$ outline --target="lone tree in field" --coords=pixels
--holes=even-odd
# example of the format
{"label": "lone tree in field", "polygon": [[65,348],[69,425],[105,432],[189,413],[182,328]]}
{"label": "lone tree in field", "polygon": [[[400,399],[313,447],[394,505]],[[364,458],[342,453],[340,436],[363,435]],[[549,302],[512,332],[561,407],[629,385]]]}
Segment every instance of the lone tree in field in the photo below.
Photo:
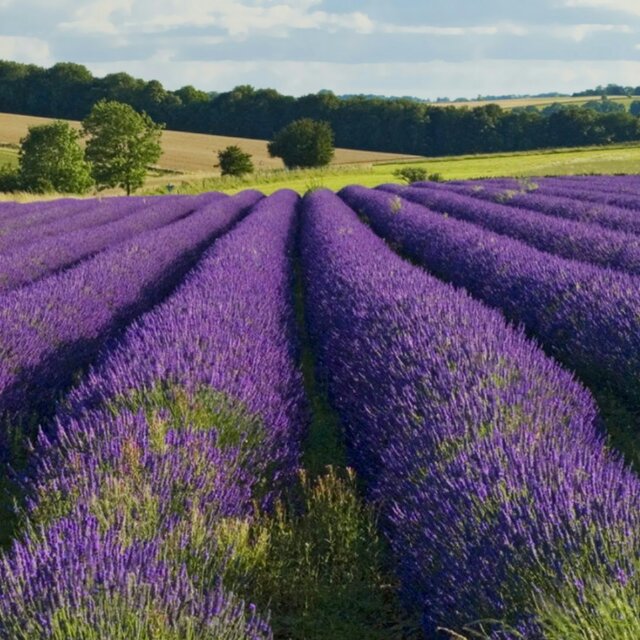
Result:
{"label": "lone tree in field", "polygon": [[254,172],[254,166],[251,159],[251,154],[242,151],[238,145],[231,145],[218,152],[218,166],[221,170],[221,176],[227,175],[240,177],[246,174]]}
{"label": "lone tree in field", "polygon": [[57,121],[52,123],[30,127],[26,136],[22,138],[19,154],[19,168],[16,179],[22,189],[37,192],[56,191],[66,193],[82,193],[87,191],[93,184],[89,166],[84,157],[84,152],[79,143],[80,133],[72,128],[67,122]]}
{"label": "lone tree in field", "polygon": [[126,190],[127,196],[143,185],[149,166],[157,162],[162,152],[160,141],[164,125],[157,124],[145,113],[138,113],[129,105],[113,101],[103,100],[95,104],[90,114],[83,122],[84,134],[90,136],[87,143],[86,156],[92,165],[92,174],[100,188],[120,187]]}
{"label": "lone tree in field", "polygon": [[327,166],[334,156],[334,135],[329,122],[317,121],[308,118],[304,118],[292,122],[277,133],[273,140],[268,145],[268,150],[271,157],[280,157],[287,168],[303,168]]}

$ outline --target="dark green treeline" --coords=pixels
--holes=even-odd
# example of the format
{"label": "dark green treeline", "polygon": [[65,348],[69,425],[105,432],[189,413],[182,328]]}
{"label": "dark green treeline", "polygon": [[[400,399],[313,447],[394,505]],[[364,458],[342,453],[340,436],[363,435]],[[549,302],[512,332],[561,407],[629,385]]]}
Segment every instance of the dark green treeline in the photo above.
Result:
{"label": "dark green treeline", "polygon": [[[125,73],[110,74],[97,79],[84,66],[71,63],[60,63],[48,68],[0,60],[0,112],[82,120],[89,112],[94,103],[103,98],[124,102],[147,112],[156,122],[165,122],[168,129],[263,139],[271,139],[278,130],[293,120],[304,117],[328,121],[334,130],[336,146],[430,156],[451,155],[625,142],[640,139],[640,119],[626,111],[608,113],[581,107],[566,107],[548,110],[544,113],[532,108],[507,111],[494,104],[476,108],[432,106],[416,100],[361,97],[342,98],[326,91],[297,98],[283,95],[272,89],[257,90],[250,86],[239,86],[226,93],[207,93],[188,86],[175,91],[167,91],[160,82],[136,79]],[[416,86],[421,84],[417,75]]]}

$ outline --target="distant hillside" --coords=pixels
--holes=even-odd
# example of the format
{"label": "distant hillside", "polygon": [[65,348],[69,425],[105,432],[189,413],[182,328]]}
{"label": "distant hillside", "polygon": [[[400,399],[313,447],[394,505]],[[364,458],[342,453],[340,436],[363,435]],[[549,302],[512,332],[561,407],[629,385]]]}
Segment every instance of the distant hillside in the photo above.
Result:
{"label": "distant hillside", "polygon": [[[162,136],[163,154],[158,164],[161,169],[182,173],[205,172],[209,174],[217,173],[213,166],[217,161],[216,152],[230,145],[238,145],[244,150],[252,154],[256,170],[263,170],[283,168],[281,160],[277,158],[271,158],[267,151],[267,141],[251,139],[206,135],[165,130]],[[52,121],[47,118],[0,113],[0,165],[8,162],[13,164],[17,158],[17,150],[1,146],[3,145],[17,145],[30,126],[46,123]],[[392,162],[412,157],[393,154],[337,148],[333,164],[353,164],[383,162]],[[80,128],[80,122],[71,122],[76,128]]]}
{"label": "distant hillside", "polygon": [[[534,107],[538,109],[542,109],[547,106],[554,104],[572,105],[578,107],[582,106],[591,102],[596,102],[602,100],[602,96],[596,94],[585,96],[550,96],[512,97],[496,99],[492,98],[483,98],[475,100],[457,100],[453,102],[442,101],[428,104],[435,106],[463,107],[472,108],[486,106],[490,104],[496,105],[505,110],[510,110],[518,108]],[[608,100],[622,103],[626,108],[635,98],[626,95],[612,95],[607,97]],[[640,100],[640,96],[635,99]]]}

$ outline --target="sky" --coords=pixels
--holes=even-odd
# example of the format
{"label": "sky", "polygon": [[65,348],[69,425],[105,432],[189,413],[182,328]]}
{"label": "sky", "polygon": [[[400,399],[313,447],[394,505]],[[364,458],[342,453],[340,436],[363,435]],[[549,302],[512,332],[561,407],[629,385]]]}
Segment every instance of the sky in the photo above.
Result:
{"label": "sky", "polygon": [[640,86],[640,0],[352,0],[348,3],[335,0],[59,0],[0,0],[0,58],[48,66],[64,60],[84,64],[97,76],[121,70],[146,80],[159,79],[169,90],[190,84],[207,91],[226,91],[240,84],[274,88],[285,94],[301,95],[328,88],[338,94],[366,93],[427,98],[536,93],[555,91],[567,93],[610,83]]}

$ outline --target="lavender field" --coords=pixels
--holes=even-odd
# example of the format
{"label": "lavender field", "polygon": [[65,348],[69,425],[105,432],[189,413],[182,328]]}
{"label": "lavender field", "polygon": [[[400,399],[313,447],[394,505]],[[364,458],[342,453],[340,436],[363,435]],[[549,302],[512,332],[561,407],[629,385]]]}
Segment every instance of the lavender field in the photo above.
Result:
{"label": "lavender field", "polygon": [[631,640],[640,634],[640,176],[596,176],[345,187],[338,194],[328,191],[222,194],[69,200],[29,204],[0,203],[0,638],[4,640],[191,640],[343,639]]}

